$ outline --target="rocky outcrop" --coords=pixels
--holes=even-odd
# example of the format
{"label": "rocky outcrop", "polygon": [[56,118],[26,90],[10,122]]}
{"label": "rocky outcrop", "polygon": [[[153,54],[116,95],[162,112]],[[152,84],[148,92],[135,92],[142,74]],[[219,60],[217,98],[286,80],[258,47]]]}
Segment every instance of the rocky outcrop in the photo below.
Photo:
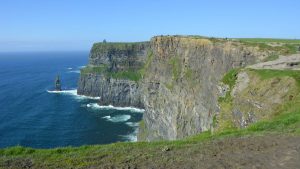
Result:
{"label": "rocky outcrop", "polygon": [[284,112],[284,104],[289,102],[293,100],[299,92],[296,80],[293,76],[293,73],[280,71],[258,70],[246,69],[244,70],[240,70],[236,77],[235,83],[231,91],[228,89],[229,95],[222,97],[229,97],[226,99],[221,99],[220,104],[220,111],[216,115],[215,129],[222,130],[226,128],[244,128],[251,124],[263,119],[267,119],[271,118],[280,112]]}

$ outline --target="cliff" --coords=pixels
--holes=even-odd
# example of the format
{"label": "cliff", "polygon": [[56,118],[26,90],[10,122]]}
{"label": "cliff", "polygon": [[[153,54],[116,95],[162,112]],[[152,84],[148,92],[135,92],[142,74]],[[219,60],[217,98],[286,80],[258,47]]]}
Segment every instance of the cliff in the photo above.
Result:
{"label": "cliff", "polygon": [[[101,96],[100,104],[103,105],[111,104],[115,106],[133,106],[145,109],[143,120],[140,124],[139,136],[139,140],[158,140],[165,139],[172,140],[181,138],[217,128],[215,122],[217,118],[219,118],[222,111],[218,101],[220,96],[225,95],[229,87],[225,85],[221,86],[219,82],[228,71],[234,68],[244,67],[251,64],[272,58],[287,50],[283,47],[276,47],[261,45],[255,45],[236,40],[228,39],[224,39],[208,38],[196,36],[158,36],[152,38],[150,42],[132,43],[96,43],[93,47],[89,59],[89,64],[86,68],[82,69],[78,87],[78,93],[91,96]],[[222,126],[222,121],[218,124]]]}
{"label": "cliff", "polygon": [[89,59],[89,63],[86,68],[82,69],[80,77],[78,84],[78,94],[90,96],[95,96],[100,97],[100,105],[128,106],[143,107],[140,98],[140,92],[138,92],[139,86],[138,81],[141,77],[139,71],[143,66],[147,55],[147,51],[149,43],[145,42],[137,43],[110,43],[105,42],[94,44],[91,50]]}
{"label": "cliff", "polygon": [[151,48],[153,51],[153,58],[143,80],[142,90],[143,96],[143,102],[146,110],[141,124],[139,138],[141,140],[156,140],[165,139],[172,140],[206,131],[212,128],[213,117],[218,111],[218,91],[217,86],[218,82],[228,70],[257,62],[263,54],[255,48],[245,46],[236,42],[224,40],[190,37],[172,36],[168,37],[154,37],[151,41]]}

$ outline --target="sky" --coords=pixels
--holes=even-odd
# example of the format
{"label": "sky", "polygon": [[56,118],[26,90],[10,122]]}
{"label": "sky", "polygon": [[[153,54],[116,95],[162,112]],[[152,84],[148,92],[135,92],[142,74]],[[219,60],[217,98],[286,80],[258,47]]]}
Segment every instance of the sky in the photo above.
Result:
{"label": "sky", "polygon": [[188,0],[74,0],[0,0],[0,52],[11,51],[88,51],[94,42],[98,42],[104,39],[108,41],[128,42],[137,41],[148,41],[152,36],[159,35],[198,35],[218,37],[246,37],[283,38],[300,39],[300,0],[294,0]]}

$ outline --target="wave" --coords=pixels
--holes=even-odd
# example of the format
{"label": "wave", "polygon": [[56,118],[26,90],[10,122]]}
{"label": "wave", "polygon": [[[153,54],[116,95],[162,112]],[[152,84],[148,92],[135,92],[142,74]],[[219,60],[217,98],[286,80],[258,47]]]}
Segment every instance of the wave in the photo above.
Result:
{"label": "wave", "polygon": [[73,71],[68,71],[68,73],[80,73],[80,70],[71,70]]}
{"label": "wave", "polygon": [[127,135],[121,135],[122,138],[127,140],[129,142],[137,142],[138,128],[137,126],[135,129],[131,134]]}
{"label": "wave", "polygon": [[59,94],[60,93],[64,94],[77,95],[77,90],[76,89],[73,89],[69,90],[60,90],[62,91],[52,90],[54,91],[47,90],[48,93],[55,93]]}
{"label": "wave", "polygon": [[49,93],[57,94],[70,95],[76,98],[77,99],[81,100],[83,99],[87,99],[98,100],[101,98],[99,97],[95,97],[80,95],[77,94],[77,89],[71,89],[73,90],[69,90],[55,91],[55,90],[53,91],[47,90],[48,94]]}
{"label": "wave", "polygon": [[78,66],[79,69],[85,68],[87,66]]}
{"label": "wave", "polygon": [[143,113],[146,110],[132,107],[115,107],[111,105],[105,106],[100,106],[99,104],[95,103],[90,103],[86,105],[88,106],[86,107],[89,107],[95,109],[100,109],[107,110],[111,109],[120,110],[125,110],[133,112]]}
{"label": "wave", "polygon": [[127,122],[124,124],[126,124],[131,127],[138,127],[139,125],[139,123],[137,122]]}
{"label": "wave", "polygon": [[74,69],[70,67],[66,69],[71,70]]}
{"label": "wave", "polygon": [[132,142],[137,142],[137,138],[138,132],[139,122],[128,122],[124,123],[127,124],[127,125],[134,128],[134,131],[128,135],[121,135],[121,137],[127,141]]}
{"label": "wave", "polygon": [[101,117],[108,120],[109,121],[117,123],[118,122],[124,122],[128,121],[131,117],[130,115],[118,115],[114,116],[113,117],[111,116],[107,116]]}

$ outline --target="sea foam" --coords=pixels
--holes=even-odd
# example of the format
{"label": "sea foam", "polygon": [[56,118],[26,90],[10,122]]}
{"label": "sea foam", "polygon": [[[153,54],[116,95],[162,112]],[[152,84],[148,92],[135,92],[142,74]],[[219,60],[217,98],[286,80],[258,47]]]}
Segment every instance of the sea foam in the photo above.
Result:
{"label": "sea foam", "polygon": [[126,122],[127,125],[131,127],[138,127],[139,125],[139,123],[137,122]]}
{"label": "sea foam", "polygon": [[113,117],[109,115],[110,116],[107,116],[101,117],[108,120],[109,121],[117,123],[118,122],[124,122],[128,121],[131,117],[130,115],[119,115],[113,116]]}
{"label": "sea foam", "polygon": [[121,135],[122,138],[130,142],[137,142],[138,127],[136,127],[132,133],[128,135]]}
{"label": "sea foam", "polygon": [[71,89],[73,90],[69,90],[55,91],[55,90],[53,91],[47,90],[48,93],[58,94],[69,95],[75,97],[75,98],[80,100],[85,99],[89,99],[98,100],[101,98],[99,97],[92,97],[88,96],[80,95],[77,94],[77,89]]}
{"label": "sea foam", "polygon": [[90,103],[86,105],[88,106],[86,107],[89,107],[95,109],[100,109],[107,110],[111,109],[120,110],[125,110],[133,112],[143,113],[146,110],[132,107],[115,107],[111,105],[106,106],[102,106],[96,103]]}
{"label": "sea foam", "polygon": [[71,70],[73,71],[68,71],[68,73],[80,73],[80,70]]}

